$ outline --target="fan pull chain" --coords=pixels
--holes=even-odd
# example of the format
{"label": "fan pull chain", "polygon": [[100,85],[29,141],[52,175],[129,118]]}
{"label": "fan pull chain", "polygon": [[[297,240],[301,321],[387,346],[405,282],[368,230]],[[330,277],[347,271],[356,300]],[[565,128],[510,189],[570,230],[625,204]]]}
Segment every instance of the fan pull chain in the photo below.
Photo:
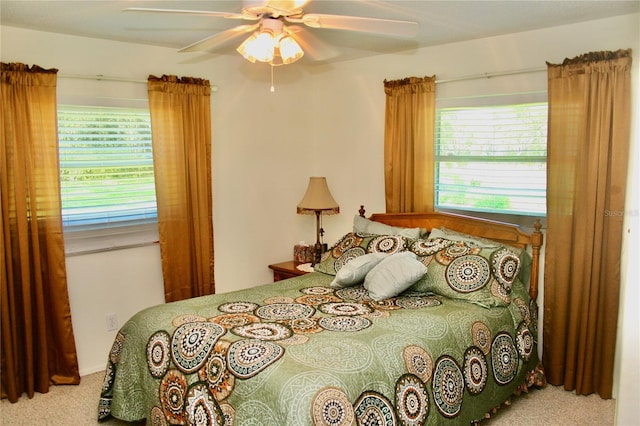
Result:
{"label": "fan pull chain", "polygon": [[274,81],[274,67],[275,66],[271,65],[271,83],[270,92],[275,92]]}

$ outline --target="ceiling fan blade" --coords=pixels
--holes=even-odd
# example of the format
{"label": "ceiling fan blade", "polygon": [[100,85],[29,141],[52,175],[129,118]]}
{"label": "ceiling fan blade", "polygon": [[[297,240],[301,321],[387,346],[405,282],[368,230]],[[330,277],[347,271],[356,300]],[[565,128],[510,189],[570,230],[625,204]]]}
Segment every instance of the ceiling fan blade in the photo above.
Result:
{"label": "ceiling fan blade", "polygon": [[339,56],[339,51],[333,47],[321,40],[302,26],[291,25],[286,27],[288,32],[292,35],[308,56],[315,61],[325,61],[333,58]]}
{"label": "ceiling fan blade", "polygon": [[211,50],[237,37],[255,30],[261,25],[259,24],[237,26],[196,42],[179,50],[179,52],[190,52]]}
{"label": "ceiling fan blade", "polygon": [[315,14],[306,14],[302,16],[301,21],[306,25],[313,28],[320,28],[346,30],[389,35],[403,37],[414,37],[418,32],[418,22],[392,20],[341,15]]}
{"label": "ceiling fan blade", "polygon": [[191,10],[169,9],[145,8],[132,7],[130,8],[123,9],[124,12],[147,12],[154,13],[177,14],[197,15],[202,16],[221,17],[229,19],[245,19],[256,20],[260,17],[238,13],[227,12],[205,11]]}

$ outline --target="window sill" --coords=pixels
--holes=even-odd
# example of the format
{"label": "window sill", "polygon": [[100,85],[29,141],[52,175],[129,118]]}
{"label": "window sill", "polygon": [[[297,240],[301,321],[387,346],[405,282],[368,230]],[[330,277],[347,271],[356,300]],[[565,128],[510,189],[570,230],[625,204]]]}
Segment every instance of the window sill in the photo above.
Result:
{"label": "window sill", "polygon": [[158,239],[158,228],[157,223],[142,224],[112,227],[99,229],[69,230],[64,230],[65,250],[65,256],[74,256],[130,248],[144,246],[157,243]]}
{"label": "window sill", "polygon": [[483,212],[454,209],[436,208],[436,211],[457,214],[474,217],[490,220],[520,225],[523,228],[533,229],[533,225],[537,219],[540,219],[543,229],[546,228],[546,215],[522,215],[499,213]]}

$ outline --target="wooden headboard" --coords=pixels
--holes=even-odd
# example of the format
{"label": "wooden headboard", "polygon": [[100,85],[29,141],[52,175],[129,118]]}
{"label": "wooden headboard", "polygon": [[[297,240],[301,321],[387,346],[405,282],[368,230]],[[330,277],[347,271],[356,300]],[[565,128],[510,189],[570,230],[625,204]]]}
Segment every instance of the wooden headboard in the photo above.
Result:
{"label": "wooden headboard", "polygon": [[[368,219],[389,225],[398,227],[413,228],[417,227],[429,230],[443,227],[463,233],[493,240],[508,245],[524,249],[531,247],[532,260],[529,290],[532,299],[536,300],[538,295],[538,287],[540,252],[543,241],[543,235],[541,231],[541,224],[538,219],[534,224],[534,230],[531,234],[526,232],[518,225],[450,213],[438,212],[426,212],[424,213],[374,213]],[[365,217],[365,208],[361,206],[359,212],[360,216]]]}

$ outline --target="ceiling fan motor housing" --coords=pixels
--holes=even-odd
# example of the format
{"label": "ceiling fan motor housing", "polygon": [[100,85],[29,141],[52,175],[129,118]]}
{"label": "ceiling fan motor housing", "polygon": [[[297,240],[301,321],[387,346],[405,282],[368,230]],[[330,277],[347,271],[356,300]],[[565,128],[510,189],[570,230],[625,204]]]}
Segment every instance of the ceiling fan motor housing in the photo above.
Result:
{"label": "ceiling fan motor housing", "polygon": [[243,4],[242,15],[253,16],[253,19],[264,17],[271,17],[275,18],[293,16],[302,14],[302,6],[309,1],[307,0],[266,0],[262,1],[250,0],[243,0]]}
{"label": "ceiling fan motor housing", "polygon": [[261,29],[271,31],[274,36],[280,34],[283,28],[283,23],[280,19],[269,17],[270,18],[265,18],[261,20]]}

